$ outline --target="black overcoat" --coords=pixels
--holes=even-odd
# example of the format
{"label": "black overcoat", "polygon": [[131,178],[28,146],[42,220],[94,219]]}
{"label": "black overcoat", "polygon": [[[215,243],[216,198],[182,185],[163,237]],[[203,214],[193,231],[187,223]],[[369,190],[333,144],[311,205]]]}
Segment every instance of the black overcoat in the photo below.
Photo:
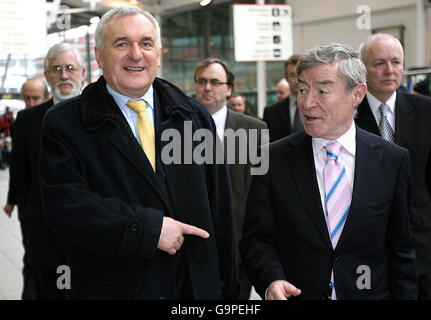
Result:
{"label": "black overcoat", "polygon": [[[180,251],[185,259],[195,299],[234,298],[237,293],[238,281],[231,199],[226,168],[224,164],[162,164],[160,160],[161,150],[172,141],[162,141],[161,134],[168,129],[176,129],[184,138],[184,122],[191,121],[193,132],[201,128],[209,129],[215,137],[215,127],[210,115],[196,100],[186,96],[177,88],[164,80],[156,78],[153,84],[155,95],[155,119],[162,119],[155,122],[157,175],[153,171],[149,162],[121,112],[106,88],[106,82],[102,76],[97,82],[86,87],[82,95],[55,106],[46,114],[43,127],[40,172],[43,208],[48,222],[54,231],[69,247],[67,263],[71,270],[72,287],[68,297],[80,299],[175,299],[177,255],[169,255],[157,248],[163,217],[168,216],[185,223],[193,225],[208,231],[210,235],[209,240],[187,235]],[[193,141],[193,148],[200,144]],[[181,145],[184,157],[184,141]]]}

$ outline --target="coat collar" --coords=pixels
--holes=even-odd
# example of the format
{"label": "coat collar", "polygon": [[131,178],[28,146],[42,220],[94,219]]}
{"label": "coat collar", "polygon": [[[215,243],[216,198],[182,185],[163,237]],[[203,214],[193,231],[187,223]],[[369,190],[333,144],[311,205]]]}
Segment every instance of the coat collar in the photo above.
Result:
{"label": "coat collar", "polygon": [[354,231],[360,223],[360,220],[363,219],[363,213],[369,200],[371,190],[370,185],[370,177],[373,177],[375,172],[381,171],[383,166],[383,154],[380,148],[382,140],[357,127],[356,142],[355,170],[352,200],[350,210],[341,235],[336,248],[341,248],[350,241],[352,236],[356,236]]}
{"label": "coat collar", "polygon": [[358,114],[355,120],[359,127],[363,128],[364,130],[368,131],[377,135],[381,135],[377,124],[373,114],[370,107],[366,95],[360,104],[357,110]]}
{"label": "coat collar", "polygon": [[234,110],[233,112],[228,106],[227,110],[227,114],[225,126],[225,129],[229,128],[234,129],[238,128],[237,127],[237,118],[238,120],[237,114]]}
{"label": "coat collar", "polygon": [[[82,120],[85,127],[90,130],[94,130],[99,128],[104,125],[108,120],[115,123],[119,114],[117,106],[113,98],[106,89],[106,81],[102,75],[98,81],[87,86],[81,94],[81,110]],[[168,117],[178,114],[185,119],[189,119],[191,113],[196,112],[187,100],[187,96],[172,84],[162,79],[156,78],[153,84],[154,89],[159,95],[161,112]]]}
{"label": "coat collar", "polygon": [[331,242],[329,236],[328,231],[320,198],[320,195],[315,168],[311,137],[304,132],[298,132],[298,133],[291,135],[289,141],[291,148],[287,148],[288,155],[287,157],[290,170],[303,202],[308,213],[311,217],[322,238],[327,245],[331,248]]}

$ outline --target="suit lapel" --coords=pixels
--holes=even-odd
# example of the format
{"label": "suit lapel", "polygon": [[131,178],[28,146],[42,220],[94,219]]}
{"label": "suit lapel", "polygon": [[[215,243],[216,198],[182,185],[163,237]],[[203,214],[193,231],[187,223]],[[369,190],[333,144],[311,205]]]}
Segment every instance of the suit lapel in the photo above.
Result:
{"label": "suit lapel", "polygon": [[280,117],[287,127],[290,134],[292,131],[292,129],[290,115],[290,98],[286,98],[286,102],[284,107],[279,109],[279,115]]}
{"label": "suit lapel", "polygon": [[359,127],[367,131],[380,136],[380,131],[377,124],[368,102],[366,95],[358,108],[358,115],[356,119],[356,123],[357,123]]}
{"label": "suit lapel", "polygon": [[336,248],[342,247],[345,241],[349,242],[348,237],[357,236],[354,232],[356,226],[360,224],[359,222],[363,217],[362,212],[364,212],[366,206],[370,195],[370,177],[372,177],[374,172],[381,170],[380,165],[383,156],[381,152],[376,148],[376,144],[369,141],[363,131],[357,127],[356,140],[356,147],[355,166],[354,181],[352,199],[350,210],[341,235]]}
{"label": "suit lapel", "polygon": [[[117,119],[117,125],[109,139],[109,140],[124,156],[142,175],[149,185],[160,197],[164,203],[168,203],[163,193],[163,187],[159,179],[155,174],[151,165],[145,154],[145,153],[133,134],[125,119]],[[117,116],[123,117],[120,111]]]}
{"label": "suit lapel", "polygon": [[322,207],[315,169],[314,157],[311,142],[311,137],[303,134],[296,136],[300,138],[294,141],[293,140],[294,148],[289,150],[288,157],[287,157],[290,170],[297,186],[303,202],[308,212],[311,216],[322,237],[329,247],[332,247],[325,218],[324,211]]}
{"label": "suit lapel", "polygon": [[225,130],[229,128],[235,130],[237,129],[237,123],[235,115],[233,111],[228,108],[227,111],[227,115],[225,125]]}
{"label": "suit lapel", "polygon": [[412,129],[413,125],[412,112],[413,111],[412,107],[407,100],[402,92],[397,91],[397,96],[395,106],[395,132],[396,144],[401,145],[406,145],[406,141],[405,141],[407,134],[413,131]]}

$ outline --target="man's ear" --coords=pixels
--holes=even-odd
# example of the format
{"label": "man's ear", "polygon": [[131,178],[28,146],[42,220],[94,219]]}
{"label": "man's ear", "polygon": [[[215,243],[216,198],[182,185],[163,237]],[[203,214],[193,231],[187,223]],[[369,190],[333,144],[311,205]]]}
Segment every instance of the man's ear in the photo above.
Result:
{"label": "man's ear", "polygon": [[158,51],[157,66],[159,68],[161,67],[161,63],[162,49],[159,49]]}
{"label": "man's ear", "polygon": [[364,98],[367,91],[367,85],[364,83],[362,83],[358,85],[353,89],[353,93],[354,105],[355,107],[359,105],[362,101]]}
{"label": "man's ear", "polygon": [[85,80],[86,68],[84,67],[80,68],[82,69],[82,75],[81,75],[83,82]]}
{"label": "man's ear", "polygon": [[94,49],[95,55],[96,60],[100,69],[103,69],[103,61],[102,52],[99,48],[95,47]]}
{"label": "man's ear", "polygon": [[233,86],[232,85],[228,85],[228,90],[227,97],[228,99],[231,95],[233,90]]}

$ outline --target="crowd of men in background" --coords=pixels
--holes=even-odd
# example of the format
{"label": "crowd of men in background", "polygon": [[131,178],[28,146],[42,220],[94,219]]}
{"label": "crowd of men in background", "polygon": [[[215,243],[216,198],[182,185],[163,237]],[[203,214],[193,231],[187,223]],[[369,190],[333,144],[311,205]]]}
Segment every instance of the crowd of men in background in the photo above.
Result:
{"label": "crowd of men in background", "polygon": [[[235,75],[226,60],[209,57],[194,66],[195,99],[188,97],[172,84],[155,76],[160,63],[160,29],[155,19],[144,10],[123,6],[106,13],[97,27],[95,55],[104,76],[84,89],[85,65],[79,52],[69,44],[61,43],[50,48],[44,62],[44,74],[53,96],[42,79],[32,78],[24,83],[21,91],[26,107],[15,119],[8,111],[0,120],[4,137],[11,136],[9,193],[4,211],[10,216],[17,205],[25,250],[23,299],[248,299],[253,284],[263,299],[301,298],[306,299],[431,299],[431,135],[428,128],[431,121],[431,98],[402,92],[400,88],[404,69],[404,51],[398,39],[384,33],[371,36],[362,43],[359,52],[345,45],[320,46],[302,55],[292,55],[284,65],[284,77],[276,85],[277,102],[265,108],[262,120],[252,116],[245,95],[234,92]],[[181,130],[183,121],[193,122],[193,131],[204,127],[218,137],[212,146],[215,150],[219,142],[227,158],[225,131],[245,129],[248,145],[251,130],[257,130],[256,149],[268,147],[271,159],[269,173],[254,178],[250,173],[254,159],[247,158],[247,163],[168,166],[161,160],[162,130],[170,129]],[[344,218],[332,226],[325,165],[333,159],[347,180],[343,194],[348,203]],[[353,262],[359,264],[363,255],[373,267],[372,289],[360,292],[348,274]],[[58,289],[56,268],[63,264],[70,265],[74,271],[72,289],[66,292]],[[365,184],[357,172],[368,178],[382,177],[385,183],[377,184],[373,195],[365,196]],[[352,231],[353,222],[363,231],[358,234]],[[362,159],[367,152],[373,164]],[[270,147],[261,145],[261,141],[271,141]],[[312,276],[320,267],[322,271],[319,277]],[[340,234],[327,234],[334,227]],[[236,145],[233,151],[240,152],[242,146]],[[135,31],[125,27],[134,24]]]}

